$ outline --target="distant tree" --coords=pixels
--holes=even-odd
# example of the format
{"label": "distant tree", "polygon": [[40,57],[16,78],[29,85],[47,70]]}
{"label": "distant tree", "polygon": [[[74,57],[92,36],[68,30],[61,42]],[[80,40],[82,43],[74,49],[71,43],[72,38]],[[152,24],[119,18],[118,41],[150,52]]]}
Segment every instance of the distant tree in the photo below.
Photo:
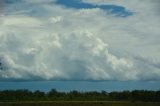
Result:
{"label": "distant tree", "polygon": [[46,95],[45,97],[45,93],[38,90],[37,90],[33,93],[33,97],[36,99],[45,99]]}
{"label": "distant tree", "polygon": [[106,91],[96,92],[98,91],[85,92],[81,92],[74,90],[70,92],[67,93],[63,92],[59,92],[55,89],[53,89],[47,93],[38,90],[33,92],[32,92],[28,90],[24,89],[20,90],[8,90],[0,91],[0,101],[31,101],[50,100],[83,100],[88,101],[92,100],[97,101],[107,100],[118,101],[136,101],[153,102],[159,102],[160,100],[160,91],[156,91],[140,90],[129,91],[117,92],[113,92],[107,93]]}
{"label": "distant tree", "polygon": [[103,89],[101,92],[101,95],[106,96],[109,94],[105,91]]}

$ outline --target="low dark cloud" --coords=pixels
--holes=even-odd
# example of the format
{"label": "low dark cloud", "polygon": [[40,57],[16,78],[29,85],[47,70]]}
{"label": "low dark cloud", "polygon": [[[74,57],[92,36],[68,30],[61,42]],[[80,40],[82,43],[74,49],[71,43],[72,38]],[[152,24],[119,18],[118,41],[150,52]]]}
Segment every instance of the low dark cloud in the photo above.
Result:
{"label": "low dark cloud", "polygon": [[135,59],[138,61],[144,62],[143,63],[156,68],[160,69],[160,61],[159,61],[155,59],[154,60],[152,59],[148,59],[140,56],[136,56]]}

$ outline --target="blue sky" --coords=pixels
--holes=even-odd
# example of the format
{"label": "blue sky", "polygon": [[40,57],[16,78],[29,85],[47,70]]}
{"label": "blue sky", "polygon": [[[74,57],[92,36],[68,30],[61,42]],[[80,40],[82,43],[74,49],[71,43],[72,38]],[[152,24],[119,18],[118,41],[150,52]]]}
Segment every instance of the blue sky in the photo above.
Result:
{"label": "blue sky", "polygon": [[[135,83],[143,83],[147,85],[143,88],[149,89],[153,87],[154,90],[160,87],[155,84],[153,85],[146,82],[154,82],[159,83],[160,79],[160,45],[159,41],[160,35],[159,27],[160,27],[159,0],[150,0],[123,0],[119,1],[113,0],[41,0],[1,0],[0,17],[0,81],[5,89],[5,81],[11,81],[15,82],[24,81],[63,81],[88,81],[106,81],[113,81],[119,85],[124,84],[123,81],[133,81],[133,85],[128,85],[125,83],[126,87],[133,87]],[[137,85],[137,89],[141,86]],[[115,88],[116,85],[112,84]],[[100,88],[94,88],[98,90]]]}
{"label": "blue sky", "polygon": [[[113,14],[121,17],[125,17],[129,16],[133,14],[132,12],[126,10],[125,7],[120,6],[116,5],[107,4],[99,5],[88,3],[83,2],[80,0],[69,0],[69,2],[66,0],[57,0],[56,3],[57,4],[62,5],[68,8],[83,9],[90,9],[99,8],[111,14]],[[109,11],[111,12],[108,12]]]}
{"label": "blue sky", "polygon": [[150,90],[159,90],[160,84],[160,82],[145,82],[141,81],[137,82],[131,81],[122,82],[116,81],[102,81],[98,82],[92,81],[38,81],[40,82],[33,81],[29,81],[27,82],[0,82],[1,85],[4,85],[2,86],[0,86],[0,90],[11,89],[28,89],[33,91],[37,90],[46,91],[46,92],[52,89],[56,89],[60,91],[65,91],[67,92],[72,90],[85,91],[100,91],[104,90],[108,92],[115,91],[132,90],[143,90],[141,89]]}

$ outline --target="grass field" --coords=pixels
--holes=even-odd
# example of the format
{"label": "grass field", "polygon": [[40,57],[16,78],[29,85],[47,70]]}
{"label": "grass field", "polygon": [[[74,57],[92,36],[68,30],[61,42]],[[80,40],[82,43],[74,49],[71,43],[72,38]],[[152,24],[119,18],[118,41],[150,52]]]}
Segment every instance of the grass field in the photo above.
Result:
{"label": "grass field", "polygon": [[160,106],[160,101],[159,103],[143,102],[132,102],[134,103],[130,102],[116,102],[100,101],[60,101],[56,102],[50,101],[51,102],[47,101],[48,102],[43,101],[45,102],[0,102],[0,106]]}

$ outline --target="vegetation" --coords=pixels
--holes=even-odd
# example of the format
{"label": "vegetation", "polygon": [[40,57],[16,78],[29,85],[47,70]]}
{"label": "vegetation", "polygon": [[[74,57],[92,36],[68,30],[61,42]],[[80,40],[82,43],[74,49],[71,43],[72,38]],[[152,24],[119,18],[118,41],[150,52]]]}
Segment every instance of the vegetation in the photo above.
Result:
{"label": "vegetation", "polygon": [[160,103],[156,102],[114,102],[112,101],[113,102],[97,101],[90,101],[86,102],[82,101],[61,101],[53,102],[47,101],[43,102],[39,102],[33,101],[35,102],[6,102],[0,103],[0,106],[160,106]]}
{"label": "vegetation", "polygon": [[0,102],[13,102],[35,101],[123,101],[140,102],[160,102],[160,91],[156,91],[140,90],[129,91],[115,92],[109,92],[103,91],[99,92],[95,91],[89,92],[80,92],[76,91],[66,92],[58,92],[57,90],[53,89],[51,91],[47,92],[43,92],[38,90],[33,92],[28,90],[24,90],[26,89],[22,90],[6,90],[0,91]]}

